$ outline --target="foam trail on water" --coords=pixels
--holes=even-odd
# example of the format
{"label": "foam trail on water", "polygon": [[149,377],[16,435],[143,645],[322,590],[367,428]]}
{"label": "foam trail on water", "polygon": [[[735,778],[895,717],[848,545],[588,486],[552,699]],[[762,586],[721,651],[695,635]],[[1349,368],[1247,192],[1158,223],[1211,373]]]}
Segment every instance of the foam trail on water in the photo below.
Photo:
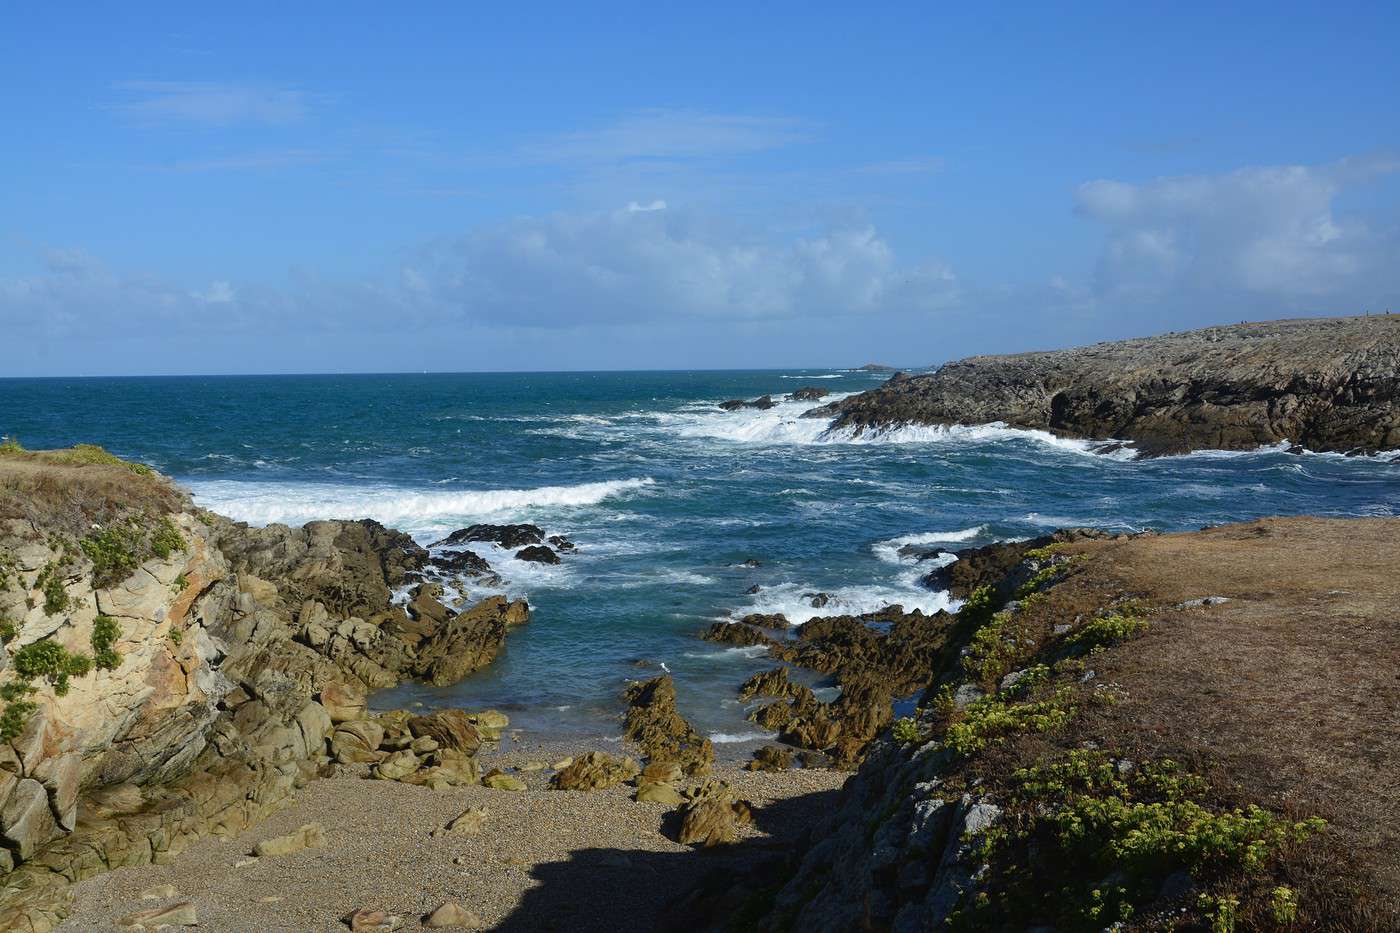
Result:
{"label": "foam trail on water", "polygon": [[969,541],[986,532],[987,525],[978,525],[969,528],[947,532],[935,532],[907,535],[877,542],[871,546],[872,552],[880,559],[888,563],[899,564],[909,563],[913,560],[900,555],[902,547],[938,544],[951,544]]}
{"label": "foam trail on water", "polygon": [[206,508],[255,525],[275,523],[300,524],[322,518],[371,518],[388,525],[413,531],[443,528],[461,519],[532,510],[590,506],[655,484],[651,477],[546,487],[539,488],[455,491],[421,491],[390,486],[299,483],[294,484],[215,481],[190,483],[197,501]]}

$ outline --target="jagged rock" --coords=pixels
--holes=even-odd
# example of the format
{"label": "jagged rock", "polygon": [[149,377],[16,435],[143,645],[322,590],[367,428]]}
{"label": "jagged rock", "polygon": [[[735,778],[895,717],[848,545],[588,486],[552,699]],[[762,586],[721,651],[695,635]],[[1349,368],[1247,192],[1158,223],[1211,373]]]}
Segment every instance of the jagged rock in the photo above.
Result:
{"label": "jagged rock", "polygon": [[518,777],[508,774],[497,769],[493,769],[481,778],[481,784],[486,787],[501,790],[520,792],[528,789],[528,785]]}
{"label": "jagged rock", "polygon": [[478,524],[451,533],[448,537],[438,542],[433,546],[458,545],[474,542],[491,542],[507,549],[516,549],[527,545],[538,544],[545,539],[543,532],[539,527],[532,524],[499,525],[487,524]]}
{"label": "jagged rock", "polygon": [[829,604],[832,598],[829,594],[822,592],[804,594],[803,598],[808,600],[809,605],[814,608],[823,608]]}
{"label": "jagged rock", "polygon": [[673,783],[680,780],[684,775],[681,765],[673,761],[658,761],[647,764],[642,770],[640,776],[640,783]]}
{"label": "jagged rock", "polygon": [[685,799],[683,795],[670,784],[655,782],[645,782],[640,784],[634,797],[639,802],[647,802],[658,803],[673,807],[684,803]]}
{"label": "jagged rock", "polygon": [[625,721],[625,736],[640,746],[651,761],[666,761],[678,763],[686,774],[698,774],[706,772],[715,758],[711,741],[700,734],[679,714],[676,704],[674,683],[668,674],[648,681],[631,685],[625,694],[628,704]]}
{"label": "jagged rock", "polygon": [[463,752],[470,755],[478,751],[482,741],[480,733],[468,714],[462,710],[448,709],[409,719],[407,725],[412,735],[416,737],[428,737],[434,740],[438,746]]}
{"label": "jagged rock", "polygon": [[435,636],[426,642],[418,651],[418,667],[421,678],[432,685],[443,686],[455,683],[470,673],[491,663],[503,645],[508,625],[522,624],[528,617],[528,606],[523,600],[509,601],[504,596],[491,596],[471,608],[448,619]]}
{"label": "jagged rock", "polygon": [[485,807],[471,807],[451,820],[441,828],[433,831],[431,835],[437,836],[446,835],[479,835],[483,830],[487,819],[488,813]]}
{"label": "jagged rock", "polygon": [[721,409],[727,411],[734,411],[748,408],[762,410],[771,409],[777,405],[769,395],[765,395],[750,401],[746,401],[742,399],[732,399],[718,404]]}
{"label": "jagged rock", "polygon": [[793,751],[789,748],[779,746],[767,745],[755,751],[751,760],[744,765],[745,769],[752,771],[784,771],[792,767],[793,761]]}
{"label": "jagged rock", "polygon": [[804,386],[797,389],[788,395],[788,399],[794,401],[817,401],[829,395],[829,390],[820,387]]}
{"label": "jagged rock", "polygon": [[787,629],[792,625],[784,614],[760,614],[756,613],[744,616],[740,621],[743,625],[752,625],[760,628],[775,629]]}
{"label": "jagged rock", "polygon": [[556,550],[566,552],[571,552],[576,550],[576,545],[569,539],[562,535],[552,535],[547,538],[549,544],[553,545]]}
{"label": "jagged rock", "polygon": [[303,825],[291,833],[261,841],[254,847],[253,854],[259,858],[281,856],[291,854],[307,848],[319,848],[325,845],[324,831],[320,823],[312,822]]}
{"label": "jagged rock", "polygon": [[343,723],[332,733],[330,745],[332,755],[342,764],[373,763],[381,760],[385,756],[379,749],[385,734],[384,726],[373,720],[358,720]]}
{"label": "jagged rock", "polygon": [[489,741],[498,741],[504,731],[509,725],[509,719],[505,714],[495,710],[486,710],[468,714],[468,718],[475,727],[482,739]]}
{"label": "jagged rock", "polygon": [[438,907],[423,920],[424,926],[432,929],[451,928],[476,929],[483,926],[483,922],[479,916],[453,901],[447,901]]}
{"label": "jagged rock", "polygon": [[423,761],[409,749],[391,753],[374,767],[373,773],[375,777],[385,780],[400,781],[417,771]]}
{"label": "jagged rock", "polygon": [[194,904],[189,902],[183,902],[178,904],[135,912],[121,917],[118,921],[119,926],[148,930],[157,930],[164,927],[181,926],[198,926],[197,910]]}
{"label": "jagged rock", "polygon": [[751,808],[747,802],[735,799],[729,784],[710,778],[690,790],[686,794],[688,802],[682,807],[682,822],[679,837],[681,843],[687,845],[697,844],[707,848],[716,845],[737,842],[741,826],[752,821]]}
{"label": "jagged rock", "polygon": [[739,623],[716,622],[701,636],[706,640],[741,647],[748,647],[758,645],[776,646],[778,642],[749,626]]}
{"label": "jagged rock", "polygon": [[809,412],[812,417],[834,417],[833,427],[860,431],[900,424],[980,424],[999,422],[1076,437],[1131,440],[1146,454],[1178,453],[1201,448],[1247,450],[1288,440],[1314,451],[1373,451],[1400,448],[1400,419],[1394,387],[1400,376],[1400,318],[1388,315],[1247,323],[1057,351],[971,358],[948,363],[932,374],[904,379]]}
{"label": "jagged rock", "polygon": [[22,859],[28,859],[44,844],[57,835],[58,829],[49,806],[48,795],[42,784],[32,779],[16,779],[6,771],[2,781],[14,783],[0,813],[0,839]]}
{"label": "jagged rock", "polygon": [[590,791],[606,788],[631,780],[642,771],[636,760],[629,757],[615,758],[605,753],[595,751],[576,758],[553,776],[552,784],[556,789]]}
{"label": "jagged rock", "polygon": [[320,701],[333,723],[342,723],[362,719],[366,716],[367,706],[364,691],[347,683],[336,681],[323,686],[320,693]]}
{"label": "jagged rock", "polygon": [[529,562],[548,564],[559,564],[561,561],[558,555],[550,548],[544,545],[532,545],[517,551],[514,556],[517,560]]}

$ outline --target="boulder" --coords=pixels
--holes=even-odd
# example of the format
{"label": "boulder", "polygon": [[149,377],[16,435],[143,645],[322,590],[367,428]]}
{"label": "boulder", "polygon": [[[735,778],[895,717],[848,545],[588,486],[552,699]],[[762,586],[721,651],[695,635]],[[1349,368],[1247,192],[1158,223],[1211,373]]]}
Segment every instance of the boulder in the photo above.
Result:
{"label": "boulder", "polygon": [[594,751],[578,757],[554,775],[552,783],[556,789],[590,791],[611,787],[632,779],[640,773],[641,769],[637,762],[629,757],[615,758],[605,753]]}
{"label": "boulder", "polygon": [[825,397],[830,394],[828,389],[812,386],[804,386],[797,389],[788,395],[788,399],[794,401],[817,401]]}
{"label": "boulder", "polygon": [[639,802],[647,802],[664,804],[669,807],[675,807],[685,802],[685,798],[676,788],[669,784],[656,782],[644,782],[638,788],[635,795],[635,800]]}
{"label": "boulder", "polygon": [[550,548],[543,545],[532,545],[517,551],[514,556],[516,560],[553,565],[561,563],[559,556]]}
{"label": "boulder", "polygon": [[477,753],[482,741],[480,732],[467,713],[458,709],[446,709],[409,719],[407,725],[414,738],[423,737],[431,738],[441,747],[463,752],[469,755]]}
{"label": "boulder", "polygon": [[484,829],[488,814],[485,807],[471,807],[451,820],[441,828],[434,831],[430,834],[434,836],[453,835],[471,836],[480,834]]}
{"label": "boulder", "polygon": [[362,908],[349,915],[346,919],[346,923],[352,933],[391,933],[400,929],[403,924],[402,918],[379,909]]}
{"label": "boulder", "polygon": [[490,542],[507,549],[513,549],[533,544],[538,544],[544,540],[544,532],[537,526],[528,523],[509,525],[479,524],[453,532],[446,538],[438,542],[433,546],[458,545],[474,542]]}
{"label": "boulder", "polygon": [[520,792],[527,790],[528,786],[524,781],[514,775],[508,774],[498,769],[493,769],[481,778],[481,785],[493,789]]}
{"label": "boulder", "polygon": [[170,906],[148,909],[123,916],[118,921],[119,926],[144,930],[158,930],[165,927],[184,926],[198,926],[197,909],[193,903],[182,902]]}
{"label": "boulder", "polygon": [[793,753],[792,749],[780,746],[766,745],[755,751],[751,760],[744,765],[745,769],[751,771],[784,771],[792,767],[793,761]]}
{"label": "boulder", "polygon": [[259,858],[282,856],[294,853],[309,848],[320,848],[325,846],[324,830],[318,822],[304,824],[294,831],[285,835],[270,838],[258,843],[252,853]]}
{"label": "boulder", "polygon": [[625,736],[640,746],[652,762],[675,762],[687,775],[705,773],[714,759],[713,746],[709,739],[698,733],[679,713],[676,703],[674,683],[668,674],[629,686],[626,693],[628,704],[625,719]]}
{"label": "boulder", "polygon": [[342,723],[366,718],[367,704],[363,690],[342,681],[334,681],[321,688],[320,701],[333,723]]}
{"label": "boulder", "polygon": [[[43,845],[57,834],[58,828],[50,809],[48,795],[43,785],[35,780],[26,778],[16,781],[0,813],[0,839],[22,859],[28,859]],[[13,775],[0,780],[14,781]]]}
{"label": "boulder", "polygon": [[454,901],[446,901],[423,919],[424,926],[432,929],[449,928],[476,929],[483,927],[483,922],[478,915]]}
{"label": "boulder", "polygon": [[417,771],[423,761],[410,750],[406,749],[391,754],[379,762],[373,769],[374,776],[378,779],[400,781]]}

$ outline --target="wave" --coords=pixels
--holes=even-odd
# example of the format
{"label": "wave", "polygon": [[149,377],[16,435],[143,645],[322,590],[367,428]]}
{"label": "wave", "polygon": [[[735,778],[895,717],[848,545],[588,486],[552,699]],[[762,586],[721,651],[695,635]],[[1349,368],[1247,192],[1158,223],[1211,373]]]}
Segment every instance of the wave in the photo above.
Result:
{"label": "wave", "polygon": [[872,552],[884,562],[898,564],[906,563],[910,561],[900,554],[901,549],[907,546],[960,543],[969,541],[985,533],[988,526],[984,524],[949,532],[934,532],[907,535],[881,541],[871,545]]}
{"label": "wave", "polygon": [[763,732],[753,731],[741,733],[730,733],[716,732],[709,734],[708,739],[715,744],[732,744],[753,741],[770,741],[777,738],[778,732]]}
{"label": "wave", "polygon": [[[802,624],[814,618],[841,615],[857,615],[876,612],[894,604],[902,605],[906,611],[921,610],[927,615],[942,610],[952,611],[957,604],[947,592],[928,590],[917,585],[918,574],[914,573],[906,580],[892,581],[894,585],[882,584],[843,587],[822,591],[820,587],[790,583],[784,583],[766,587],[756,594],[749,605],[732,611],[726,621],[735,621],[751,613],[782,614],[794,625]],[[826,593],[829,602],[819,608],[811,606],[810,595],[820,591]]]}
{"label": "wave", "polygon": [[324,518],[371,518],[388,525],[412,530],[438,528],[464,518],[548,509],[591,506],[656,484],[651,477],[534,488],[456,491],[422,491],[382,485],[350,485],[315,483],[263,483],[239,481],[195,481],[189,484],[200,505],[240,521],[258,525],[274,523],[298,524]]}

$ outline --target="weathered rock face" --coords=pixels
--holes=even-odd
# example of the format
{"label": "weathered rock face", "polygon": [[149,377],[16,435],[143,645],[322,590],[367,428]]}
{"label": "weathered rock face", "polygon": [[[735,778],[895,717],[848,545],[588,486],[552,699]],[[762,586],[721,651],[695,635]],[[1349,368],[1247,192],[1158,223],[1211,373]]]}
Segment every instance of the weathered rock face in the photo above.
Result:
{"label": "weathered rock face", "polygon": [[809,412],[809,416],[834,417],[833,426],[861,431],[903,424],[980,424],[1000,421],[1015,427],[1047,430],[1073,437],[1131,440],[1147,456],[1199,449],[1249,449],[1286,440],[1316,451],[1363,452],[1400,448],[1400,316],[1382,316],[1280,321],[1234,325],[1057,351],[971,358],[946,364],[933,374],[893,379],[881,387]]}
{"label": "weathered rock face", "polygon": [[677,708],[674,684],[669,674],[629,686],[626,695],[628,706],[625,722],[625,735],[638,744],[652,763],[668,762],[676,764],[687,774],[700,774],[706,772],[715,758],[711,741],[698,733],[680,714]]}
{"label": "weathered rock face", "polygon": [[[441,714],[403,721],[366,719],[365,692],[416,677],[447,684],[493,660],[510,626],[528,621],[528,606],[495,596],[459,613],[442,606],[429,585],[419,585],[407,611],[392,602],[393,590],[414,582],[428,555],[406,536],[369,521],[247,528],[176,501],[177,510],[163,517],[109,503],[102,527],[121,531],[99,541],[95,524],[35,508],[25,517],[0,518],[0,618],[8,634],[0,654],[0,727],[13,730],[13,740],[0,744],[0,875],[22,862],[0,885],[0,929],[48,929],[61,913],[63,883],[120,865],[170,858],[195,834],[237,832],[284,802],[294,787],[332,760],[380,766],[389,755],[406,750],[414,765],[401,779],[444,786],[477,780],[478,723]],[[107,465],[64,474],[64,482],[100,487]]]}

